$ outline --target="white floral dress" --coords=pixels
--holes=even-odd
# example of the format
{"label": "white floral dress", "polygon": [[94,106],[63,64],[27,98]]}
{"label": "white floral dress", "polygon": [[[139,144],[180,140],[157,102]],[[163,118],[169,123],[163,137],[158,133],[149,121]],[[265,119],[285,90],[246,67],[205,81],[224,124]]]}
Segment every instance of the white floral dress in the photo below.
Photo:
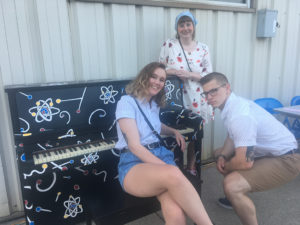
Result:
{"label": "white floral dress", "polygon": [[[190,109],[195,113],[200,115],[204,120],[204,122],[208,122],[209,120],[213,119],[214,115],[212,107],[208,105],[206,99],[201,97],[202,89],[200,84],[196,81],[191,79],[187,79],[183,84],[183,101],[185,108]],[[178,40],[176,39],[168,39],[162,46],[159,58],[159,62],[163,63],[167,66],[166,70],[170,69],[183,70],[189,71],[189,69],[185,58]],[[208,73],[212,72],[212,67],[210,59],[208,46],[202,43],[197,42],[197,46],[195,50],[191,52],[185,51],[186,56],[190,67],[193,72],[199,72],[203,76],[207,75]]]}

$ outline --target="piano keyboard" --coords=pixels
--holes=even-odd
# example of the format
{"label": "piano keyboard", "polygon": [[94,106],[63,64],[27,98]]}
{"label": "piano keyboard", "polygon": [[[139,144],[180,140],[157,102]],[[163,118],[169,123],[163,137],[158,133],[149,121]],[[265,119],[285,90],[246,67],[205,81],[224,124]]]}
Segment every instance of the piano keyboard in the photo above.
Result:
{"label": "piano keyboard", "polygon": [[46,163],[64,159],[76,157],[76,156],[88,154],[101,151],[108,150],[114,148],[116,142],[112,141],[110,142],[112,143],[108,143],[104,141],[98,141],[94,142],[86,143],[70,146],[68,146],[60,148],[56,148],[44,151],[39,151],[34,153],[33,156],[33,160],[35,165]]}
{"label": "piano keyboard", "polygon": [[[33,160],[35,165],[51,162],[64,159],[71,158],[78,156],[92,153],[102,151],[113,149],[115,145],[115,141],[110,141],[112,142],[108,143],[104,141],[97,141],[95,142],[86,143],[70,146],[68,146],[60,148],[54,148],[49,150],[45,150],[36,152],[33,153]],[[194,130],[190,128],[180,129],[179,131],[182,135],[195,132],[194,131]],[[163,138],[168,137],[163,135]]]}

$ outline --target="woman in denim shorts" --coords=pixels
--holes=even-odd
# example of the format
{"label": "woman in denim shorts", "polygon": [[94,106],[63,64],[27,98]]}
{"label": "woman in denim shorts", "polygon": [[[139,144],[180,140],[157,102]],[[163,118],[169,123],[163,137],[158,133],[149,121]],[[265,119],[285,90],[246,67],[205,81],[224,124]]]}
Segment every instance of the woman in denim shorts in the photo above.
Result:
{"label": "woman in denim shorts", "polygon": [[117,105],[116,113],[118,140],[116,148],[122,151],[120,158],[119,167],[119,181],[125,191],[130,194],[139,197],[147,197],[156,196],[160,202],[163,214],[166,224],[179,225],[186,224],[185,213],[197,224],[213,225],[205,210],[198,194],[192,185],[177,167],[174,161],[174,156],[172,152],[161,146],[159,140],[146,122],[137,105],[139,105],[154,128],[158,133],[168,135],[173,135],[183,152],[186,146],[184,139],[178,131],[161,123],[159,119],[159,107],[162,106],[165,99],[164,87],[166,78],[166,73],[164,64],[154,62],[145,66],[138,75],[126,88],[126,95],[121,98]]}

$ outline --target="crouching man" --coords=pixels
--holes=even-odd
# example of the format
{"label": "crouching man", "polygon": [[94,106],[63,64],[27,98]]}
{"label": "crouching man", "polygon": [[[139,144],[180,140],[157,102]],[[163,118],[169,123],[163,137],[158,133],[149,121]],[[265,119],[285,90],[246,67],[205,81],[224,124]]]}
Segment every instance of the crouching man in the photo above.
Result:
{"label": "crouching man", "polygon": [[204,92],[202,94],[207,100],[209,104],[221,111],[221,117],[227,130],[228,135],[223,146],[215,151],[215,155],[217,164],[217,170],[224,175],[224,180],[223,185],[225,194],[230,203],[244,225],[257,225],[256,209],[253,203],[246,194],[250,192],[265,191],[277,187],[294,179],[300,173],[300,151],[294,136],[285,126],[268,112],[252,101],[243,98],[236,95],[232,92],[226,76],[220,73],[213,72],[207,75],[200,80]]}

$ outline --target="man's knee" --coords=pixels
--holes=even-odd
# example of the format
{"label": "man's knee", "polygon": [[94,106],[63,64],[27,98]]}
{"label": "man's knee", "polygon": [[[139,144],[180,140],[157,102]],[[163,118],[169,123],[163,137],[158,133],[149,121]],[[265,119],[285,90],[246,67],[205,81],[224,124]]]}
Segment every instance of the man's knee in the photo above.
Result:
{"label": "man's knee", "polygon": [[233,196],[242,193],[246,193],[250,191],[251,189],[250,185],[249,184],[244,177],[239,174],[239,173],[235,171],[233,172],[232,172],[225,177],[223,183],[224,188],[224,192],[227,197]]}

